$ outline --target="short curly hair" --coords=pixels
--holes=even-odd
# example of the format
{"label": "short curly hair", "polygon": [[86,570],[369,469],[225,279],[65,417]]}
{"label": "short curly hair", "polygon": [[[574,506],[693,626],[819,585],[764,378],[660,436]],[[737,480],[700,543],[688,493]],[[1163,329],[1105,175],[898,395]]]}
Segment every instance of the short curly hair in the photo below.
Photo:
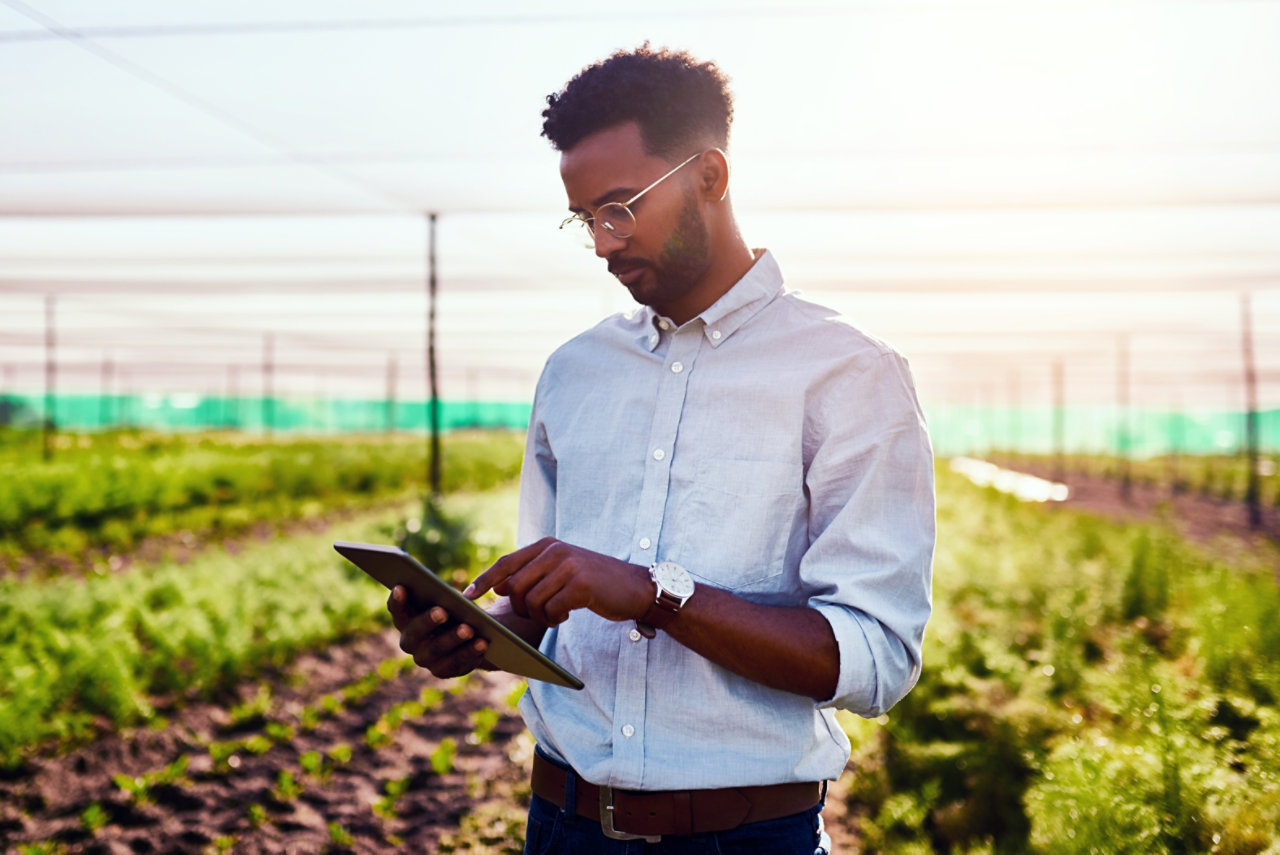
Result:
{"label": "short curly hair", "polygon": [[647,42],[632,51],[619,51],[579,72],[561,91],[547,96],[542,133],[559,152],[568,151],[589,135],[627,121],[638,121],[647,152],[674,162],[699,146],[717,146],[727,151],[733,106],[728,77],[712,62],[700,62],[684,51],[652,50]]}

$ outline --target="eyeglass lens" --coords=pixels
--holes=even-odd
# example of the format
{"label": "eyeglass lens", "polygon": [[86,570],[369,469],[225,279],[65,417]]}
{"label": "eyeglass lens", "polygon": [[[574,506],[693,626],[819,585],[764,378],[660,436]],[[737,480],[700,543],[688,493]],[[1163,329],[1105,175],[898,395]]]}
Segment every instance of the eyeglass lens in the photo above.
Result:
{"label": "eyeglass lens", "polygon": [[587,227],[594,237],[595,229],[603,229],[611,235],[618,238],[627,238],[633,234],[636,226],[636,221],[629,208],[622,204],[614,202],[604,204],[596,211],[593,223]]}

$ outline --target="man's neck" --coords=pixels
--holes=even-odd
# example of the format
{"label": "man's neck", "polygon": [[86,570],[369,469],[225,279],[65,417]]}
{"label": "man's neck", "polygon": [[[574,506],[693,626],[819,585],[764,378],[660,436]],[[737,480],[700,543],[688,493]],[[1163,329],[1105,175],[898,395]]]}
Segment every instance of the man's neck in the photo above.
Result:
{"label": "man's neck", "polygon": [[732,239],[724,242],[726,246],[713,248],[711,255],[713,261],[696,288],[691,291],[685,304],[666,307],[654,306],[655,310],[667,316],[678,326],[699,315],[721,298],[748,272],[755,262],[756,256],[741,235],[735,230],[732,234]]}

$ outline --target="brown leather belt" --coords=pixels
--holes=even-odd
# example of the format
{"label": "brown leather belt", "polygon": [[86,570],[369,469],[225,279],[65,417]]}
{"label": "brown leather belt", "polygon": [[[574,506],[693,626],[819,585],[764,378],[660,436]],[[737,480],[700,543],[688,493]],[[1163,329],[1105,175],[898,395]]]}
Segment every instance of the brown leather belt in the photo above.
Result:
{"label": "brown leather belt", "polygon": [[[576,784],[576,814],[601,823],[605,835],[621,839],[642,838],[653,840],[663,835],[686,835],[729,830],[744,824],[774,819],[802,812],[817,805],[821,797],[819,782],[806,782],[719,789],[673,791],[643,791],[619,790],[592,784],[578,777]],[[565,809],[569,771],[535,752],[532,775],[533,793]]]}

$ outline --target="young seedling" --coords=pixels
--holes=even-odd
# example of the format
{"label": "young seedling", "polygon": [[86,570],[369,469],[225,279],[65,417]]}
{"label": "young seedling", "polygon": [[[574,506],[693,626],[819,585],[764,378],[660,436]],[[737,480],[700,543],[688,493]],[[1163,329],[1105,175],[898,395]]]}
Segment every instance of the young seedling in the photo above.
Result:
{"label": "young seedling", "polygon": [[109,816],[99,803],[95,802],[89,805],[80,815],[81,825],[92,835],[97,835],[95,834],[109,823]]}
{"label": "young seedling", "polygon": [[384,796],[373,803],[372,807],[375,814],[385,819],[393,819],[397,816],[396,809],[396,804],[400,797],[407,791],[412,775],[403,778],[388,780],[384,785]]}
{"label": "young seedling", "polygon": [[273,794],[279,801],[287,803],[293,801],[303,792],[304,788],[294,777],[290,770],[281,770],[278,775],[276,785],[273,790]]}
{"label": "young seedling", "polygon": [[433,770],[439,775],[445,775],[453,770],[453,763],[457,747],[456,741],[451,737],[446,737],[440,744],[436,750],[431,753],[430,760]]}
{"label": "young seedling", "polygon": [[328,824],[328,827],[331,843],[336,846],[349,847],[354,845],[355,841],[352,835],[343,828],[336,820]]}
{"label": "young seedling", "polygon": [[325,758],[320,752],[314,750],[303,753],[300,757],[299,762],[301,767],[306,774],[318,779],[322,782],[327,779],[330,770],[325,762]]}
{"label": "young seedling", "polygon": [[490,741],[494,729],[501,719],[501,715],[497,710],[490,707],[484,707],[472,713],[471,717],[474,727],[467,737],[467,742],[472,745],[484,744]]}

